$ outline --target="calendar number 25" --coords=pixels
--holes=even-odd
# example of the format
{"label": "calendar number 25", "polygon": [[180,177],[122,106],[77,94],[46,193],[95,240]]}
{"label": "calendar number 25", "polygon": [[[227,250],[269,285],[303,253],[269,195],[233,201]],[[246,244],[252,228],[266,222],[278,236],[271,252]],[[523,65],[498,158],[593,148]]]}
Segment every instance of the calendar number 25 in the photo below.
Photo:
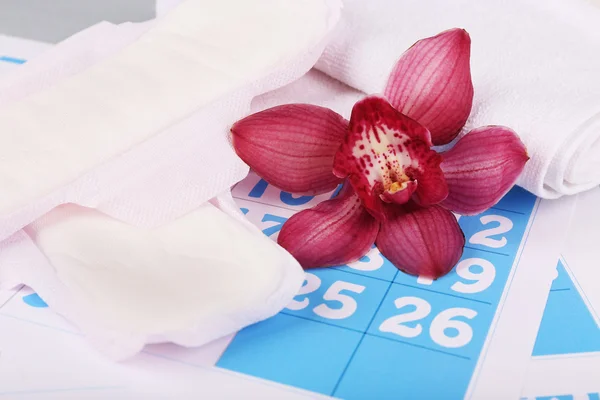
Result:
{"label": "calendar number 25", "polygon": [[[356,312],[358,305],[356,300],[347,293],[361,294],[365,289],[365,286],[360,285],[344,281],[338,280],[333,283],[326,291],[323,295],[323,300],[337,302],[341,304],[341,308],[331,308],[325,303],[318,304],[313,308],[313,312],[319,316],[324,318],[337,320],[347,318],[351,316]],[[310,294],[318,289],[321,284],[321,279],[314,274],[306,273],[305,283],[301,288],[297,296]],[[286,308],[290,310],[297,311],[307,308],[310,304],[310,299],[306,297],[302,300],[293,300]]]}

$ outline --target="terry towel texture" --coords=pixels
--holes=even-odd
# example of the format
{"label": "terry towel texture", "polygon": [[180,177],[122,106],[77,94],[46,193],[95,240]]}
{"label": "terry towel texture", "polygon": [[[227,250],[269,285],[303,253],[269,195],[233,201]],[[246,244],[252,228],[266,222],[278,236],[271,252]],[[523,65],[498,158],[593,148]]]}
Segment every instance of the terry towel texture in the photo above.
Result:
{"label": "terry towel texture", "polygon": [[416,41],[454,27],[464,28],[470,33],[472,41],[471,64],[475,95],[473,111],[464,130],[484,125],[496,124],[509,126],[520,135],[532,157],[518,183],[540,197],[551,198],[578,193],[600,184],[600,55],[600,7],[586,0],[551,0],[542,2],[533,0],[446,1],[442,0],[345,0],[341,20],[324,54],[316,65],[318,69],[354,88],[369,94],[382,92],[388,76],[396,60]]}

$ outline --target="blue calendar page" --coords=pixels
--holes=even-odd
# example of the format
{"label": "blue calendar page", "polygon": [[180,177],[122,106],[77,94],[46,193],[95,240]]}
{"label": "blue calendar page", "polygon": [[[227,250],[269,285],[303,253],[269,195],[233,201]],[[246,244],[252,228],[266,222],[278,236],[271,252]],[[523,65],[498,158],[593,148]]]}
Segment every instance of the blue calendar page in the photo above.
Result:
{"label": "blue calendar page", "polygon": [[[467,242],[463,256],[453,272],[435,282],[401,273],[374,248],[358,262],[333,268],[309,270],[298,296],[277,316],[242,330],[234,338],[217,363],[220,367],[320,393],[348,399],[381,398],[429,398],[462,399],[466,393],[502,295],[518,259],[520,247],[526,239],[528,224],[534,213],[536,197],[516,187],[497,206],[478,216],[458,218]],[[296,196],[277,190],[253,174],[232,191],[243,212],[269,236],[275,239],[284,221],[298,211],[331,197],[333,193],[316,197]]]}

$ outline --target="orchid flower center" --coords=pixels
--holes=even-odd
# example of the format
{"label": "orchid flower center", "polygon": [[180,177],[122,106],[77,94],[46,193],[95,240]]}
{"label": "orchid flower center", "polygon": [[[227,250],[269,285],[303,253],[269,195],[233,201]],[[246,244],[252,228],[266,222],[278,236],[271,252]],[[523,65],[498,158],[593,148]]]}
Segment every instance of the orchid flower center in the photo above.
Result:
{"label": "orchid flower center", "polygon": [[411,171],[419,166],[419,161],[411,158],[409,151],[411,141],[410,137],[400,132],[388,130],[384,127],[369,127],[359,140],[357,140],[353,148],[353,155],[359,162],[359,172],[364,173],[369,184],[382,199],[387,202],[391,201],[384,193],[391,195],[409,189],[411,195],[416,184],[411,177]]}
{"label": "orchid flower center", "polygon": [[408,182],[409,178],[405,175],[404,175],[402,180],[396,180],[392,182],[389,186],[384,184],[384,189],[389,192],[393,194],[399,191],[406,189],[408,185]]}
{"label": "orchid flower center", "polygon": [[422,206],[426,207],[443,201],[448,196],[448,188],[440,167],[442,159],[438,153],[431,149],[432,143],[430,133],[425,127],[394,109],[385,99],[375,96],[370,96],[355,104],[350,121],[347,136],[335,155],[333,170],[335,177],[348,178],[352,186],[366,208],[374,217],[381,220],[385,219],[385,203],[404,204],[412,200]]}

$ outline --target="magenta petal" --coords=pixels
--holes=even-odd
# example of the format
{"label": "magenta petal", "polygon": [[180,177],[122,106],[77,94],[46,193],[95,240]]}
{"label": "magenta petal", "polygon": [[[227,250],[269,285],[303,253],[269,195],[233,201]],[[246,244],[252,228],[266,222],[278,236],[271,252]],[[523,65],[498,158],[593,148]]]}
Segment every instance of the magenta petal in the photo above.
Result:
{"label": "magenta petal", "polygon": [[379,224],[362,206],[359,199],[348,184],[347,184],[336,198],[320,203],[314,208],[302,211],[292,216],[283,226],[278,237],[278,243],[297,259],[300,264],[305,268],[325,267],[346,264],[357,260],[368,252],[374,243],[379,228]]}
{"label": "magenta petal", "polygon": [[341,116],[329,109],[312,105],[298,104],[291,104],[274,107],[251,115],[235,123],[231,129],[234,148],[239,157],[268,182],[285,191],[306,194],[318,194],[333,190],[342,180],[334,175],[332,171],[334,156],[347,133],[348,122]]}
{"label": "magenta petal", "polygon": [[461,138],[453,148],[442,154],[443,160],[441,166],[449,187],[449,195],[442,204],[446,208],[464,215],[470,215],[477,214],[496,204],[512,187],[520,174],[529,158],[525,147],[515,132],[508,128],[499,126],[488,126],[475,129]]}
{"label": "magenta petal", "polygon": [[376,242],[379,249],[383,255],[399,269],[409,274],[436,279],[448,273],[454,267],[461,257],[465,243],[465,237],[453,214],[439,205],[425,208],[415,207],[411,208],[389,207],[387,219],[382,224]]}
{"label": "magenta petal", "polygon": [[461,29],[452,29],[419,41],[403,54],[393,69],[384,92],[389,101],[402,113],[414,119],[429,129],[434,145],[442,145],[451,142],[458,134],[468,118],[472,107],[473,91],[470,69],[470,38],[467,32]]}
{"label": "magenta petal", "polygon": [[437,153],[431,151],[428,157],[422,158],[420,168],[411,168],[407,169],[407,173],[415,179],[417,184],[417,189],[413,197],[416,202],[423,206],[428,206],[440,203],[447,198],[449,190],[444,175],[440,166],[443,158]]}

